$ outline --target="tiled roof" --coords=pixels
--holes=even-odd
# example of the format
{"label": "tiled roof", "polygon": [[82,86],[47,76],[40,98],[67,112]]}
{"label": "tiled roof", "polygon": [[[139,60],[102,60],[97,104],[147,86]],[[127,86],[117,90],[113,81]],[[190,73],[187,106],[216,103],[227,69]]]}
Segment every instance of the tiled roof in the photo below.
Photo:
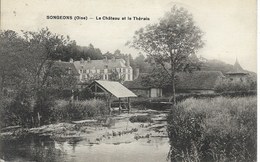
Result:
{"label": "tiled roof", "polygon": [[215,84],[218,79],[225,76],[219,71],[194,71],[196,72],[188,73],[179,73],[177,74],[176,89],[179,90],[209,90],[214,89]]}
{"label": "tiled roof", "polygon": [[[214,89],[215,84],[219,77],[220,78],[225,76],[219,71],[194,71],[196,72],[188,73],[179,73],[177,74],[176,89],[179,90],[207,90]],[[139,89],[156,88],[154,87],[147,87],[143,85],[142,84],[142,76],[148,75],[146,74],[140,74],[138,78],[136,80],[132,81],[125,81],[123,85],[130,89]]]}
{"label": "tiled roof", "polygon": [[112,59],[110,60],[85,60],[85,61],[81,63],[81,61],[74,61],[74,66],[75,64],[76,69],[82,69],[83,66],[83,69],[105,69],[106,65],[108,69],[121,68],[127,67],[125,63],[125,60],[123,59]]}
{"label": "tiled roof", "polygon": [[148,89],[149,87],[143,85],[142,82],[142,77],[146,76],[148,74],[144,73],[140,73],[137,79],[136,79],[132,81],[126,81],[122,84],[125,86],[130,89]]}
{"label": "tiled roof", "polygon": [[57,67],[62,69],[63,70],[67,70],[71,69],[73,75],[79,75],[79,74],[75,67],[73,63],[60,61],[55,61],[53,65],[53,67]]}

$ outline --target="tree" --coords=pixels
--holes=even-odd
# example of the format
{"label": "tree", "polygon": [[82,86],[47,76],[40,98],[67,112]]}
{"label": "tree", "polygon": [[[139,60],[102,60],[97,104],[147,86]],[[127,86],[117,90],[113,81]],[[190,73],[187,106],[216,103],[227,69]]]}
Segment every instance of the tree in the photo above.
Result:
{"label": "tree", "polygon": [[[18,85],[21,81],[21,79],[23,75],[21,74],[21,70],[23,66],[22,60],[25,47],[24,41],[16,32],[9,30],[5,30],[7,31],[0,31],[0,45],[1,43],[0,50],[0,95],[4,88],[8,88],[10,86]],[[16,88],[18,87],[14,87],[12,88]]]}
{"label": "tree", "polygon": [[132,42],[129,42],[131,46],[143,51],[154,60],[156,64],[160,65],[171,79],[172,83],[173,107],[174,108],[176,104],[175,89],[175,85],[176,73],[179,71],[191,71],[198,68],[196,53],[204,44],[202,40],[203,33],[194,23],[192,15],[187,12],[184,8],[179,8],[174,5],[170,12],[167,12],[163,18],[158,23],[151,25],[146,26],[146,27],[136,31]]}
{"label": "tree", "polygon": [[137,69],[138,67],[141,73],[148,72],[152,69],[152,65],[151,67],[150,63],[148,63],[146,58],[145,57],[142,53],[139,53],[137,57],[134,59],[135,66]]}
{"label": "tree", "polygon": [[165,88],[169,86],[170,84],[171,86],[171,79],[167,73],[162,67],[157,65],[158,66],[154,66],[151,72],[150,72],[146,75],[142,76],[141,81],[142,84],[147,87],[156,87]]}
{"label": "tree", "polygon": [[48,28],[43,28],[45,29],[42,29],[38,32],[27,32],[29,31],[24,32],[24,35],[26,43],[27,48],[26,55],[25,53],[24,57],[26,60],[26,67],[24,71],[24,73],[28,76],[27,80],[27,84],[30,84],[35,91],[39,90],[47,86],[49,82],[48,82],[50,78],[51,79],[50,75],[54,72],[52,71],[55,60],[52,59],[56,57],[56,56],[61,55],[62,55],[62,49],[67,45],[71,43],[71,42],[68,36],[66,38],[62,35],[54,34],[50,32]]}
{"label": "tree", "polygon": [[120,75],[119,76],[119,72],[115,69],[114,68],[109,76],[109,80],[113,81],[122,82],[125,80],[125,75],[124,74]]}
{"label": "tree", "polygon": [[64,71],[55,69],[55,60],[52,59],[56,57],[62,55],[62,49],[69,44],[74,43],[70,41],[69,37],[65,37],[61,35],[51,33],[48,28],[44,28],[37,32],[31,32],[29,31],[23,32],[25,40],[26,46],[26,51],[24,54],[24,65],[23,74],[25,77],[23,80],[23,84],[27,84],[31,94],[36,102],[34,106],[34,119],[38,119],[38,124],[43,124],[47,122],[48,112],[53,104],[53,100],[52,96],[48,92],[48,88],[55,88],[61,83],[73,83],[70,76],[66,76],[67,73]]}

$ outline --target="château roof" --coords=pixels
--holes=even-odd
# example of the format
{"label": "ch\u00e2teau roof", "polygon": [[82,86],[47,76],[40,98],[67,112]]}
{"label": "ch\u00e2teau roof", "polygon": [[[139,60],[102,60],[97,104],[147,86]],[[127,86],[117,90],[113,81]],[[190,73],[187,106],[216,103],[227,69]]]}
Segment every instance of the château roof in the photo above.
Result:
{"label": "ch\u00e2teau roof", "polygon": [[75,64],[76,69],[99,69],[101,70],[106,68],[107,67],[108,69],[121,68],[127,67],[124,59],[112,59],[110,60],[86,60],[78,61],[74,61],[74,66]]}

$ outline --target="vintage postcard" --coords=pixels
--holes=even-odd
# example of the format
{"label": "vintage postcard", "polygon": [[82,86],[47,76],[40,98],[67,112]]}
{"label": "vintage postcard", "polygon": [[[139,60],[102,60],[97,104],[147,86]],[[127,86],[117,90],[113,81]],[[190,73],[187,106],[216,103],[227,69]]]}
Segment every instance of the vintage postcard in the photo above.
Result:
{"label": "vintage postcard", "polygon": [[257,153],[257,10],[257,0],[217,0],[213,1],[203,0],[72,0],[1,0],[0,35],[0,161],[43,161],[104,162],[125,161],[156,162],[172,161],[176,162],[207,161],[256,161]]}

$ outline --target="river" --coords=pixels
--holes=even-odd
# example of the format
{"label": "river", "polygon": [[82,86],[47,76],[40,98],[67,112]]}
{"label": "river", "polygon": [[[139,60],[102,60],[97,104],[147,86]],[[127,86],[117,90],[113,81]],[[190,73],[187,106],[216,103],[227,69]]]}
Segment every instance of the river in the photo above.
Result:
{"label": "river", "polygon": [[2,140],[0,153],[1,159],[5,159],[7,161],[40,161],[53,162],[57,161],[82,162],[90,161],[91,162],[123,162],[121,161],[130,162],[145,162],[143,161],[152,162],[163,162],[167,161],[167,157],[169,149],[168,139],[166,138],[155,137],[148,140],[146,139],[140,139],[130,143],[110,144],[103,143],[97,144],[89,144],[89,142],[84,140],[82,141],[74,142],[70,141],[60,142],[54,140],[49,137],[27,136],[29,137],[25,137],[13,140]]}

